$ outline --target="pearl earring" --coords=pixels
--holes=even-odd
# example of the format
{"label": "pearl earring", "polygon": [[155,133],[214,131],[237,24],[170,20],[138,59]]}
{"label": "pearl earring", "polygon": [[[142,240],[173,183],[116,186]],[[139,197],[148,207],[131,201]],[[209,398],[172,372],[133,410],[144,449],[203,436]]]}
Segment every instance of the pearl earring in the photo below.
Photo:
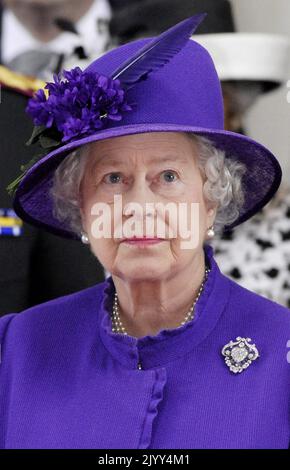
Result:
{"label": "pearl earring", "polygon": [[215,234],[213,226],[211,226],[207,231],[207,235],[209,238],[213,238]]}
{"label": "pearl earring", "polygon": [[85,232],[81,232],[81,239],[82,243],[87,244],[89,244],[89,240],[87,234]]}

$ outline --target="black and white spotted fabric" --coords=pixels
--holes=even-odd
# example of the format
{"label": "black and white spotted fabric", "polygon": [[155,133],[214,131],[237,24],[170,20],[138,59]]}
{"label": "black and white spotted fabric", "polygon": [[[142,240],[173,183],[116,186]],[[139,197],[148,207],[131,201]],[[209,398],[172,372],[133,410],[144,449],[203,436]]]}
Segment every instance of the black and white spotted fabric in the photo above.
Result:
{"label": "black and white spotted fabric", "polygon": [[214,255],[221,271],[241,285],[255,292],[290,308],[290,187],[281,186],[275,196],[262,210],[250,219],[229,232],[225,232],[221,235],[216,235],[211,242],[214,250]]}

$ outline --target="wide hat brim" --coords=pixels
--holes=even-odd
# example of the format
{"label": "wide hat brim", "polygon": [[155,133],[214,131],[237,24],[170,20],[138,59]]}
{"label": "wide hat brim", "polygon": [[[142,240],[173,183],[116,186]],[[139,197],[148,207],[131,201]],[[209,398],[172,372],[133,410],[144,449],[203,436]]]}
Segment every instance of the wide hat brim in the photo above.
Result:
{"label": "wide hat brim", "polygon": [[121,136],[150,132],[191,132],[209,138],[217,148],[224,150],[227,158],[234,158],[244,163],[248,169],[245,175],[244,191],[245,201],[239,216],[234,223],[224,228],[231,229],[245,221],[260,210],[275,194],[281,182],[282,174],[279,162],[271,152],[261,144],[247,136],[229,131],[217,129],[165,123],[145,123],[126,125],[100,130],[94,134],[67,144],[49,153],[30,168],[21,182],[14,196],[13,205],[15,212],[25,221],[35,226],[42,228],[51,233],[67,238],[80,239],[80,235],[73,232],[68,225],[55,218],[53,214],[53,203],[50,193],[55,169],[67,155],[75,149],[89,143]]}

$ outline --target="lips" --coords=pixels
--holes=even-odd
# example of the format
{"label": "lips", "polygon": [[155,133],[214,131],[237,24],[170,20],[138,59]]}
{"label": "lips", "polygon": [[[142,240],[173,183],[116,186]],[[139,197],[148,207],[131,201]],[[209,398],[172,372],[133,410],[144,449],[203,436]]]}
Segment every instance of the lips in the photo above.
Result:
{"label": "lips", "polygon": [[137,237],[133,237],[131,238],[127,238],[122,241],[144,241],[163,240],[163,239],[156,237],[141,237],[143,238]]}
{"label": "lips", "polygon": [[120,243],[124,243],[128,245],[135,246],[144,247],[152,245],[158,244],[164,241],[164,239],[156,237],[134,237],[130,238],[127,238],[121,241],[123,242]]}

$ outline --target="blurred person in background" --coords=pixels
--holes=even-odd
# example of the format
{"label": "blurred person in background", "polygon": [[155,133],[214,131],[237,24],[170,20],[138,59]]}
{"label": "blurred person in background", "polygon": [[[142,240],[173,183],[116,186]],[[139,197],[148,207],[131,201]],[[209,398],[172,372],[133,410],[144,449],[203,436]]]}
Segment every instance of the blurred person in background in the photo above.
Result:
{"label": "blurred person in background", "polygon": [[53,73],[67,67],[74,63],[79,59],[91,59],[100,55],[110,46],[110,36],[108,30],[108,24],[111,17],[111,9],[107,0],[85,0],[81,1],[75,0],[5,0],[2,13],[1,28],[1,62],[11,69],[24,74],[36,76],[49,81]]}
{"label": "blurred person in background", "polygon": [[[12,201],[5,188],[18,172],[19,166],[31,160],[31,147],[24,145],[32,133],[32,124],[25,112],[28,99],[35,91],[46,84],[40,79],[47,77],[60,70],[62,66],[69,67],[73,64],[82,64],[101,54],[109,45],[108,22],[111,14],[109,4],[104,0],[86,0],[82,2],[54,0],[7,0],[1,13],[0,48],[0,73],[1,95],[0,117],[1,123],[0,133],[1,141],[0,174],[0,263],[1,267],[0,286],[0,316],[12,310],[18,312],[28,307],[90,286],[104,280],[104,270],[97,260],[83,244],[73,240],[65,241],[60,237],[23,222],[12,209]],[[63,19],[59,23],[61,27],[71,31],[63,31],[54,23],[56,18]]]}
{"label": "blurred person in background", "polygon": [[[110,4],[113,12],[109,27],[112,40],[120,44],[124,44],[135,39],[149,36],[153,36],[157,32],[161,32],[172,25],[175,20],[181,21],[190,15],[194,12],[206,11],[210,12],[198,29],[198,34],[202,34],[206,33],[214,27],[216,32],[232,32],[232,26],[222,19],[228,15],[229,6],[227,2],[216,0],[212,1],[206,0],[184,0],[180,1],[176,0],[110,0]],[[217,16],[219,19],[218,23],[216,20]]]}
{"label": "blurred person in background", "polygon": [[[230,3],[223,0],[222,3],[228,3],[227,15],[216,15],[216,22],[229,25],[223,32],[213,26],[208,30],[208,34],[196,35],[195,40],[208,49],[213,57],[222,86],[224,99],[225,121],[225,128],[231,131],[246,134],[245,123],[246,114],[258,99],[275,90],[286,81],[290,63],[289,59],[290,51],[288,38],[280,35],[266,33],[241,33],[236,31]],[[213,240],[213,245],[216,256],[223,265],[223,272],[245,287],[257,293],[290,308],[290,182],[286,174],[281,185],[271,202],[266,205],[253,217],[235,230],[228,230]],[[209,12],[212,4],[219,2],[209,0]]]}
{"label": "blurred person in background", "polygon": [[[281,86],[286,80],[289,67],[289,39],[275,34],[249,33],[237,33],[230,2],[226,0],[183,0],[181,4],[178,0],[140,0],[136,2],[112,0],[114,14],[110,23],[110,30],[113,40],[121,44],[136,38],[156,35],[174,23],[203,10],[209,14],[200,26],[194,39],[209,50],[213,58],[222,86],[225,117],[225,129],[245,134],[244,119],[246,114],[257,99]],[[222,235],[216,235],[212,242],[216,257],[220,262],[224,273],[245,287],[290,308],[290,182],[284,179],[281,186],[270,203],[248,221],[233,230],[225,230]]]}

